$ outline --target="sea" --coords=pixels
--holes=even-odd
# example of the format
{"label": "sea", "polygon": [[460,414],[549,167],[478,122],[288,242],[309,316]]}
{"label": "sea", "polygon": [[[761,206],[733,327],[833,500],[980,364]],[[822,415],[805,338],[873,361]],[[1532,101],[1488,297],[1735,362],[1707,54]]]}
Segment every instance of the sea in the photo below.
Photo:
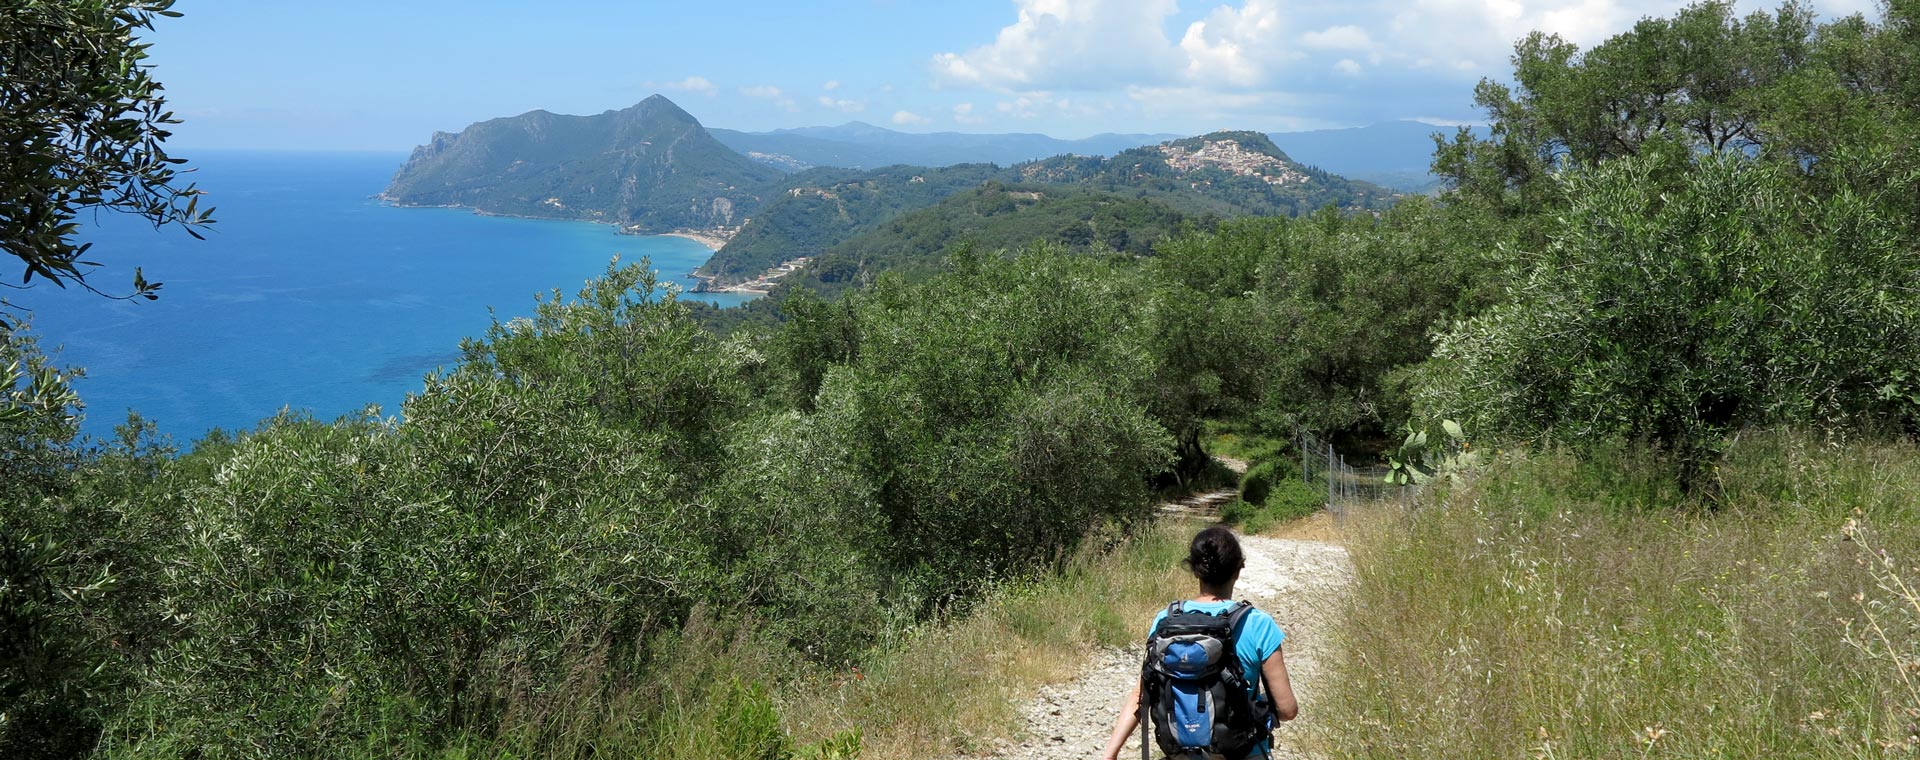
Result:
{"label": "sea", "polygon": [[[135,265],[149,282],[163,282],[158,301],[125,301],[42,282],[28,289],[0,291],[7,302],[30,311],[30,331],[61,365],[85,369],[75,386],[84,403],[83,434],[105,439],[135,411],[184,448],[214,428],[241,432],[284,410],[329,420],[377,405],[384,415],[400,415],[403,398],[421,388],[424,374],[457,363],[462,338],[483,336],[491,323],[533,313],[536,295],[559,290],[570,297],[614,259],[650,262],[662,281],[693,288],[691,275],[712,253],[698,242],[677,237],[620,235],[611,225],[484,216],[460,209],[392,207],[376,199],[405,157],[403,153],[180,152],[195,171],[187,177],[208,193],[200,203],[214,207],[216,221],[199,241],[177,228],[160,229],[121,214],[88,215],[80,239],[93,244],[85,258],[101,263],[88,282],[109,295],[129,292]],[[687,292],[680,296],[732,307],[750,296]]]}

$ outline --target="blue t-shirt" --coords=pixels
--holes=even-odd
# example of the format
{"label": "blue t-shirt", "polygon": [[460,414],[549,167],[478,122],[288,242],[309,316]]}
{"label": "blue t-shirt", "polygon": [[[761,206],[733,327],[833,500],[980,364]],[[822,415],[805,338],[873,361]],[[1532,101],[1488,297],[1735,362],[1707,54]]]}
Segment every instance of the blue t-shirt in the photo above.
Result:
{"label": "blue t-shirt", "polygon": [[[1235,652],[1251,695],[1257,687],[1259,695],[1266,693],[1261,681],[1261,668],[1265,660],[1280,650],[1285,634],[1268,612],[1254,608],[1244,617],[1235,641]],[[1188,600],[1182,603],[1182,611],[1222,614],[1233,607],[1236,602],[1232,600],[1201,602]],[[1149,636],[1165,618],[1167,613],[1164,608],[1158,614],[1149,629]]]}

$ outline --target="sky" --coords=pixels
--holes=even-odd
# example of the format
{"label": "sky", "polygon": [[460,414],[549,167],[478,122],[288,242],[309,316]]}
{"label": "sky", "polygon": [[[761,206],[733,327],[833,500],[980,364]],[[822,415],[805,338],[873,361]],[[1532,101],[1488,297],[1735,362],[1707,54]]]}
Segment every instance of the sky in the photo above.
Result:
{"label": "sky", "polygon": [[[402,150],[477,121],[536,110],[585,115],[627,107],[656,92],[668,96],[708,126],[754,131],[860,121],[909,132],[1038,132],[1071,139],[1103,132],[1197,134],[1218,129],[1297,131],[1412,119],[1443,125],[1477,122],[1471,89],[1482,77],[1505,79],[1513,41],[1537,28],[1589,47],[1651,15],[1670,15],[1685,3],[1643,0],[724,0],[660,2],[633,0],[333,0],[319,4],[281,0],[181,0],[182,18],[156,20],[151,61],[182,123],[171,143],[174,147],[337,150]],[[1822,17],[1877,11],[1873,0],[1811,0]],[[1738,0],[1742,12],[1771,8],[1772,3]]]}

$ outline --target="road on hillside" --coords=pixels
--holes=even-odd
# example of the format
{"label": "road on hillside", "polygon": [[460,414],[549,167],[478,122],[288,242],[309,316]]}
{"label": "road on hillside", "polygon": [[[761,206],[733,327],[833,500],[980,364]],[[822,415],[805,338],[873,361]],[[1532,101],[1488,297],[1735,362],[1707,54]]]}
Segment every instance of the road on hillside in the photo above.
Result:
{"label": "road on hillside", "polygon": [[[1281,727],[1276,734],[1274,758],[1293,760],[1316,757],[1299,746],[1298,732],[1315,714],[1315,697],[1322,683],[1325,649],[1340,606],[1354,575],[1347,549],[1331,541],[1255,536],[1241,536],[1247,564],[1235,594],[1272,614],[1287,634],[1283,649],[1301,708],[1301,719]],[[1019,707],[1025,729],[991,755],[978,756],[999,760],[1087,760],[1098,757],[1107,740],[1120,705],[1138,677],[1142,653],[1139,646],[1096,652],[1074,681],[1043,687]],[[1328,526],[1309,523],[1300,535],[1332,536]],[[1122,758],[1139,758],[1139,733],[1137,729]],[[1138,622],[1143,640],[1149,619]]]}

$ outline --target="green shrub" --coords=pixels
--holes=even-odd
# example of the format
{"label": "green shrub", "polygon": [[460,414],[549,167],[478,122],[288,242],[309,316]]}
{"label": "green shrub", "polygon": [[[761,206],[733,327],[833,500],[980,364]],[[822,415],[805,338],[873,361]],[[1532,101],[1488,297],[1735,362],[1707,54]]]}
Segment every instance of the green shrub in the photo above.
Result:
{"label": "green shrub", "polygon": [[[1920,271],[1920,252],[1902,232],[1907,219],[1894,210],[1912,194],[1906,189],[1812,196],[1799,188],[1789,170],[1736,157],[1654,156],[1622,159],[1564,177],[1572,207],[1554,220],[1544,250],[1530,252],[1530,273],[1511,286],[1508,303],[1457,326],[1442,337],[1420,402],[1434,416],[1460,419],[1470,429],[1499,437],[1648,441],[1676,458],[1680,482],[1691,487],[1718,455],[1719,442],[1736,429],[1789,424],[1843,436],[1859,430],[1920,429],[1920,292],[1909,286]],[[1822,161],[1828,171],[1880,159],[1839,156]]]}
{"label": "green shrub", "polygon": [[1151,514],[1145,475],[1166,468],[1173,441],[1148,411],[1148,384],[1155,361],[1143,342],[1148,328],[1140,311],[1129,306],[1142,298],[1136,277],[1112,263],[1041,246],[1009,256],[957,253],[949,273],[915,284],[886,279],[862,297],[857,309],[861,342],[856,358],[827,370],[817,401],[822,423],[835,429],[875,487],[876,518],[886,530],[889,551],[883,558],[898,579],[895,594],[928,610],[972,593],[989,580],[1022,574],[1072,548],[1089,528],[1104,521],[1134,521]]}
{"label": "green shrub", "polygon": [[1249,468],[1240,481],[1240,499],[1252,505],[1264,505],[1273,486],[1274,468],[1271,463],[1263,462]]}
{"label": "green shrub", "polygon": [[1275,526],[1310,516],[1326,506],[1325,491],[1294,479],[1269,481],[1262,503],[1251,502],[1244,495],[1222,508],[1222,520],[1250,533],[1261,533]]}
{"label": "green shrub", "polygon": [[1276,488],[1284,488],[1283,483],[1290,481],[1298,481],[1300,476],[1298,468],[1290,458],[1283,457],[1258,462],[1249,467],[1240,480],[1241,499],[1256,505],[1263,505],[1267,503],[1271,492]]}

